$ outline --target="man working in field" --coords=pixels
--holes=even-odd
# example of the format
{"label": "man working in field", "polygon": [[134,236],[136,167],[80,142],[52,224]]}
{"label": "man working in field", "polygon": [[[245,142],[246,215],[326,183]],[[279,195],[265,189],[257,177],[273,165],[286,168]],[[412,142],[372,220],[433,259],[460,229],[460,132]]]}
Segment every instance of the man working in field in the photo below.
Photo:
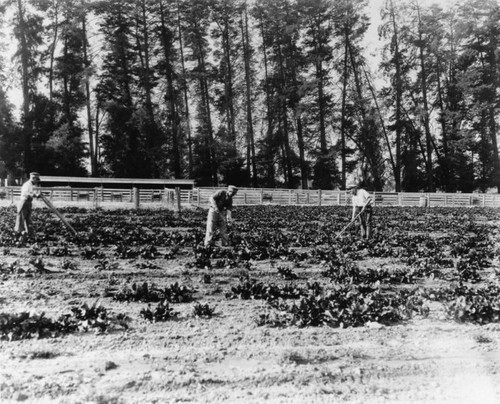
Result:
{"label": "man working in field", "polygon": [[238,191],[235,186],[229,185],[227,190],[220,190],[214,193],[209,199],[210,208],[209,209],[207,220],[206,234],[204,244],[205,246],[214,245],[214,232],[219,229],[221,237],[221,242],[222,246],[229,246],[229,239],[227,231],[227,223],[231,223],[232,219],[232,211],[233,197]]}
{"label": "man working in field", "polygon": [[372,223],[373,209],[372,205],[373,201],[369,193],[358,184],[353,184],[348,188],[351,188],[352,198],[352,220],[353,222],[359,213],[358,220],[360,226],[361,234],[362,238],[369,239],[371,235],[372,229]]}
{"label": "man working in field", "polygon": [[17,207],[17,214],[16,218],[15,231],[24,238],[24,237],[32,235],[33,231],[31,218],[32,210],[32,201],[34,197],[37,198],[41,195],[39,191],[35,191],[35,187],[40,183],[40,175],[36,172],[32,172],[28,181],[23,184],[21,191],[20,200]]}

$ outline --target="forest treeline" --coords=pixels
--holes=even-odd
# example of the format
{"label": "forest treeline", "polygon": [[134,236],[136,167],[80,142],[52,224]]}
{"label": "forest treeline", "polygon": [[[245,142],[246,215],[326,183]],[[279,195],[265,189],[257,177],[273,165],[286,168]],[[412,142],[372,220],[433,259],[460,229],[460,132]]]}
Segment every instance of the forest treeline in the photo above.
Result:
{"label": "forest treeline", "polygon": [[[193,178],[198,185],[234,184],[239,186],[344,189],[348,178],[362,180],[374,190],[471,192],[493,188],[500,191],[500,163],[497,139],[500,88],[500,6],[496,0],[460,0],[446,8],[414,0],[384,0],[377,19],[370,18],[374,10],[363,0],[4,0],[0,2],[0,25],[7,34],[0,38],[0,177],[19,176],[34,169],[46,175],[78,175],[155,178]],[[23,97],[19,115],[6,94],[13,85]],[[369,25],[376,21],[379,38],[367,38]],[[8,55],[8,49],[15,49],[12,61]]]}

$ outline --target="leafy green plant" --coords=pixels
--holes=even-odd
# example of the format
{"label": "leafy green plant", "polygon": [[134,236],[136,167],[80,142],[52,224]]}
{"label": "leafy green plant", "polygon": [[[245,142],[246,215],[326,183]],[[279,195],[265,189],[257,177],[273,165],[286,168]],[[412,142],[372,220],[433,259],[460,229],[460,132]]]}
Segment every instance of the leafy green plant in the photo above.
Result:
{"label": "leafy green plant", "polygon": [[65,270],[77,270],[78,268],[77,264],[75,262],[68,259],[63,259],[61,263],[61,268]]}
{"label": "leafy green plant", "polygon": [[144,262],[139,262],[136,264],[138,268],[143,269],[158,269],[161,267],[156,264],[150,261],[146,261]]}
{"label": "leafy green plant", "polygon": [[[310,294],[302,297],[296,302],[289,304],[280,300],[269,302],[280,314],[282,324],[295,325],[300,327],[328,325],[334,327],[353,327],[362,326],[369,322],[377,322],[387,325],[397,323],[411,317],[415,310],[420,310],[419,306],[424,304],[423,299],[410,299],[412,294],[397,294],[389,295],[383,294],[380,288],[365,288],[365,290],[350,285],[335,288],[334,290],[324,294]],[[260,324],[266,324],[267,319],[271,320],[271,325],[275,325],[278,321],[276,316],[272,317],[267,314],[260,318]]]}
{"label": "leafy green plant", "polygon": [[463,287],[456,290],[456,296],[446,307],[447,316],[459,322],[471,322],[481,324],[485,324],[495,322],[500,322],[500,287],[495,285],[490,285],[480,288],[473,288]]}
{"label": "leafy green plant", "polygon": [[105,258],[105,254],[98,249],[100,248],[92,247],[86,247],[80,252],[80,256],[84,259],[103,259]]}
{"label": "leafy green plant", "polygon": [[198,317],[209,318],[213,317],[215,313],[216,307],[212,307],[208,304],[195,303],[194,307],[193,308],[193,316]]}
{"label": "leafy green plant", "polygon": [[107,309],[97,302],[95,302],[89,306],[86,302],[80,306],[71,308],[71,312],[72,312],[75,319],[78,320],[78,329],[82,331],[87,331],[90,329],[95,329],[99,332],[104,332],[108,327],[110,323],[110,319],[108,318],[108,314]]}
{"label": "leafy green plant", "polygon": [[265,284],[254,279],[240,278],[240,284],[231,288],[231,292],[226,293],[226,298],[239,298],[244,300],[255,299],[269,300],[284,299],[296,299],[303,295],[308,294],[307,289],[305,289],[295,285],[285,285]]}
{"label": "leafy green plant", "polygon": [[196,246],[194,249],[195,256],[193,260],[189,261],[186,265],[186,267],[191,268],[207,269],[212,267],[211,260],[210,258],[212,253],[212,247]]}
{"label": "leafy green plant", "polygon": [[34,267],[36,271],[42,273],[42,272],[46,272],[45,264],[42,258],[41,257],[35,258],[34,257],[29,260],[29,263]]}
{"label": "leafy green plant", "polygon": [[131,288],[124,287],[124,289],[113,295],[114,300],[125,301],[160,302],[162,299],[172,303],[182,303],[191,302],[193,299],[193,290],[187,286],[181,285],[177,282],[162,289],[157,288],[154,284],[150,285],[146,282],[139,285],[134,283]]}
{"label": "leafy green plant", "polygon": [[277,269],[278,273],[283,279],[288,280],[294,280],[298,279],[297,273],[296,275],[291,268],[283,266],[278,266]]}
{"label": "leafy green plant", "polygon": [[127,328],[127,323],[128,319],[124,315],[110,316],[105,308],[96,302],[90,306],[86,303],[70,309],[70,313],[61,316],[55,320],[46,317],[44,313],[39,314],[27,312],[22,312],[18,314],[0,313],[0,339],[9,340],[9,341],[33,338],[46,338],[55,337],[77,331],[85,331],[94,330],[100,333],[107,331],[112,326],[118,325],[123,328]]}
{"label": "leafy green plant", "polygon": [[119,269],[119,264],[116,262],[108,262],[110,261],[106,259],[102,259],[98,261],[98,263],[93,267],[96,269],[100,271],[111,270],[115,270]]}
{"label": "leafy green plant", "polygon": [[184,285],[180,285],[177,281],[176,283],[170,285],[163,290],[162,291],[166,300],[172,303],[185,303],[193,301],[193,296],[194,290]]}
{"label": "leafy green plant", "polygon": [[217,259],[213,265],[216,268],[224,268],[229,269],[236,268],[238,265],[237,261],[233,259],[229,258],[220,258],[222,259]]}
{"label": "leafy green plant", "polygon": [[42,255],[42,249],[39,244],[35,243],[28,249],[28,254],[31,256],[35,256]]}
{"label": "leafy green plant", "polygon": [[153,245],[148,245],[140,248],[138,252],[139,252],[139,256],[144,259],[154,259],[158,257],[158,252],[157,248]]}
{"label": "leafy green plant", "polygon": [[27,312],[22,312],[18,314],[0,313],[0,339],[12,341],[21,339],[40,338],[54,337],[64,333],[76,331],[76,325],[69,321],[55,321],[49,318],[45,317],[45,313],[38,314]]}
{"label": "leafy green plant", "polygon": [[166,300],[161,300],[155,308],[152,309],[150,304],[147,308],[140,309],[140,316],[151,322],[161,322],[170,320],[174,319],[178,317],[179,313],[174,311],[169,305],[169,302]]}
{"label": "leafy green plant", "polygon": [[47,255],[50,255],[60,257],[67,256],[71,255],[71,252],[67,245],[62,245],[64,246],[60,246],[46,249]]}
{"label": "leafy green plant", "polygon": [[177,255],[179,251],[179,247],[177,246],[176,246],[172,248],[167,250],[164,255],[164,258],[167,259],[174,259]]}

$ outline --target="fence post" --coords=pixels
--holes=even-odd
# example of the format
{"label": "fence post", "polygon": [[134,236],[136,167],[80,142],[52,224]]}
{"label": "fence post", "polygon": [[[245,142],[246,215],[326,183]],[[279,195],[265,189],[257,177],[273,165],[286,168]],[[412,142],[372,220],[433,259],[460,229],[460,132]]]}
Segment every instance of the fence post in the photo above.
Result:
{"label": "fence post", "polygon": [[289,196],[288,201],[289,199],[289,205],[293,204],[292,203],[292,190],[290,189],[288,190]]}
{"label": "fence post", "polygon": [[247,204],[247,194],[245,191],[244,196],[244,202],[246,206]]}
{"label": "fence post", "polygon": [[168,204],[168,188],[166,187],[164,187],[162,201],[163,202],[162,205]]}
{"label": "fence post", "polygon": [[135,209],[139,209],[140,203],[140,189],[134,186],[132,192],[133,190],[134,207]]}
{"label": "fence post", "polygon": [[176,187],[175,190],[176,197],[177,203],[177,212],[180,217],[181,215],[181,196],[180,187]]}
{"label": "fence post", "polygon": [[197,190],[198,191],[197,194],[197,198],[198,208],[201,204],[201,192],[199,187]]}
{"label": "fence post", "polygon": [[263,203],[263,190],[261,187],[260,192],[260,205],[264,204]]}
{"label": "fence post", "polygon": [[14,189],[12,188],[10,188],[11,200],[12,204],[14,201]]}
{"label": "fence post", "polygon": [[322,202],[322,191],[320,188],[318,191],[318,206],[321,206]]}

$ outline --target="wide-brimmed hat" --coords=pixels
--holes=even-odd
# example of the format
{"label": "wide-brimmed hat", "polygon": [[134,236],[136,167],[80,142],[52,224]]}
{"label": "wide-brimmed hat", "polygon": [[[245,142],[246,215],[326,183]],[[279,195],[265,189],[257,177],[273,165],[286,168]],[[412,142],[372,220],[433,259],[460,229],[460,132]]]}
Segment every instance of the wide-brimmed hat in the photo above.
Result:
{"label": "wide-brimmed hat", "polygon": [[40,178],[40,174],[37,172],[31,172],[30,174],[30,178]]}
{"label": "wide-brimmed hat", "polygon": [[237,187],[233,185],[229,185],[228,188],[229,191],[236,192],[238,191],[238,188]]}

